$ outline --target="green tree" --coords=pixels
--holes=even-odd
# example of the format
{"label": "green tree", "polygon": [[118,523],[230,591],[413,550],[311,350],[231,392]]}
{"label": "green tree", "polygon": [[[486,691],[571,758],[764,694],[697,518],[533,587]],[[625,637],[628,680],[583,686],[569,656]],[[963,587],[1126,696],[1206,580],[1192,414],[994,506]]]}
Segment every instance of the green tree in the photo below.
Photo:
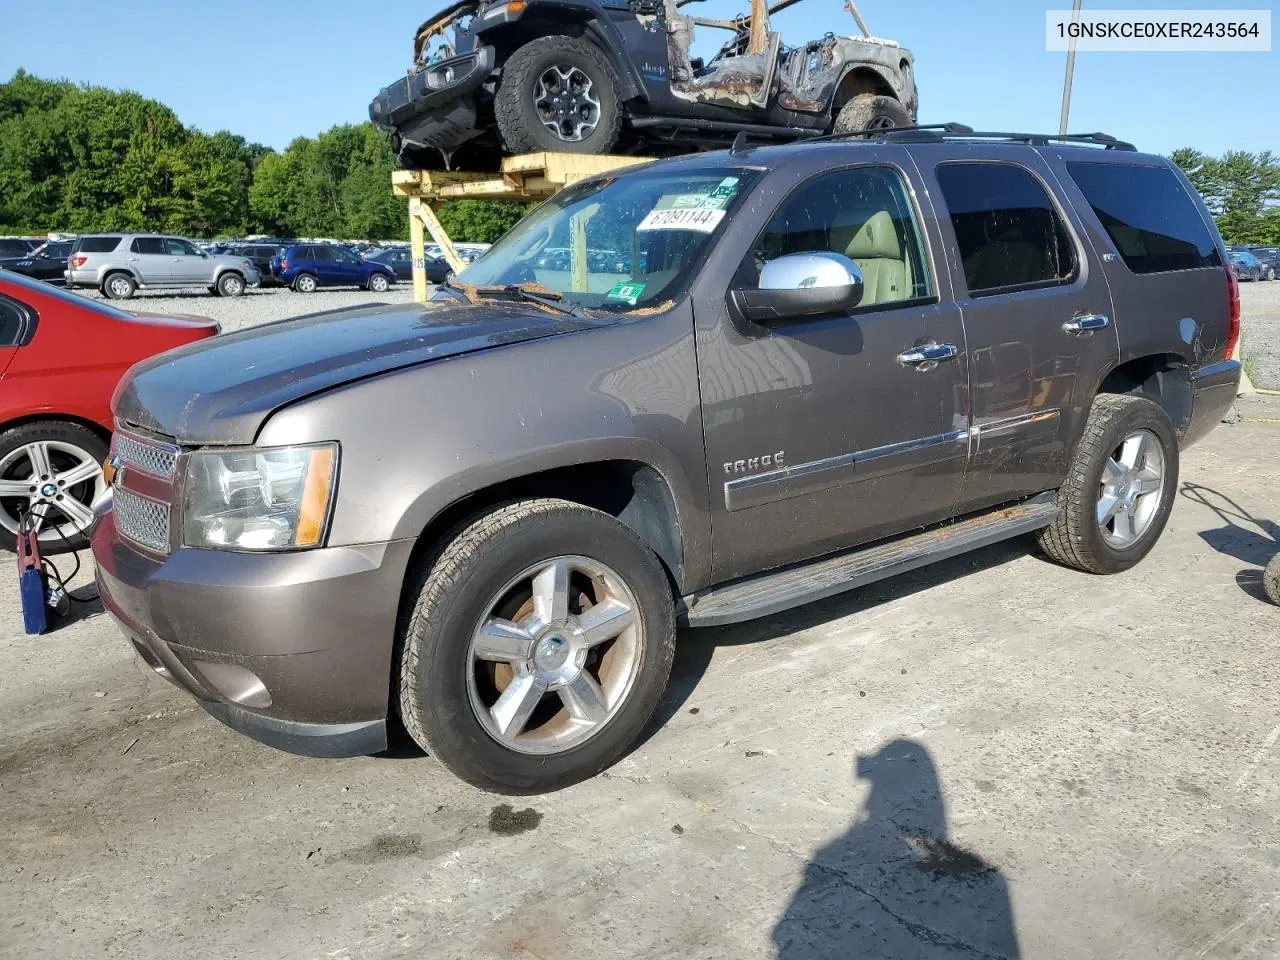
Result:
{"label": "green tree", "polygon": [[1224,240],[1232,244],[1280,244],[1280,162],[1269,150],[1257,154],[1232,150],[1217,159],[1190,148],[1179,148],[1170,157],[1186,174],[1214,215]]}

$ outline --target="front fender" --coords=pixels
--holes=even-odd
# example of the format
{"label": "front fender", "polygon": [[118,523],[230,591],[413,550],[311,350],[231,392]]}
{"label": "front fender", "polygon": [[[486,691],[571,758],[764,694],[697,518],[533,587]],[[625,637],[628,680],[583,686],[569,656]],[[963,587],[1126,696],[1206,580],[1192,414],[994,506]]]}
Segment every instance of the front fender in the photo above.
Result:
{"label": "front fender", "polygon": [[621,320],[576,332],[455,356],[336,388],[272,414],[255,441],[265,446],[337,439],[341,446],[338,490],[329,543],[343,545],[415,538],[449,506],[497,484],[557,468],[611,460],[645,463],[663,477],[671,493],[684,550],[684,577],[696,586],[709,573],[711,550],[706,478],[691,311],[685,303],[663,315]]}

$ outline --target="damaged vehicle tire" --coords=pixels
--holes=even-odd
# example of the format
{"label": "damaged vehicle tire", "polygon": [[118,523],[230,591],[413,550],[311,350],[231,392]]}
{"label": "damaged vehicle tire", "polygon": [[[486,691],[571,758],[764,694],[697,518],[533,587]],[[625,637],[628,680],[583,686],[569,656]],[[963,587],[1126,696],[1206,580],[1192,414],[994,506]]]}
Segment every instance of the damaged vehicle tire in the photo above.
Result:
{"label": "damaged vehicle tire", "polygon": [[495,119],[506,149],[513,154],[544,151],[602,154],[610,152],[617,139],[621,122],[621,110],[614,73],[604,53],[588,41],[561,35],[541,37],[521,47],[507,60],[494,101]]}
{"label": "damaged vehicle tire", "polygon": [[890,96],[867,94],[861,94],[849,100],[841,109],[835,121],[833,132],[838,134],[858,132],[864,130],[911,126],[913,122],[909,113],[902,103]]}
{"label": "damaged vehicle tire", "polygon": [[410,586],[402,628],[399,685],[400,719],[413,740],[460,777],[483,789],[512,795],[555,790],[593,776],[617,760],[635,741],[659,704],[674,656],[675,624],[671,587],[661,560],[632,530],[608,514],[562,499],[519,500],[483,515],[464,525]]}

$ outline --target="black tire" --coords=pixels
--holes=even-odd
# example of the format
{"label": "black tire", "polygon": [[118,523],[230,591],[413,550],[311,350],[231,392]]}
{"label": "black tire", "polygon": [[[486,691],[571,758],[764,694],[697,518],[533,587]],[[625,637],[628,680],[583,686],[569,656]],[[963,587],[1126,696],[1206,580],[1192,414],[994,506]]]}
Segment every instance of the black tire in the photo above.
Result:
{"label": "black tire", "polygon": [[115,272],[107,275],[104,279],[101,290],[104,295],[111,299],[129,299],[134,295],[137,285],[131,276],[123,272]]}
{"label": "black tire", "polygon": [[292,288],[295,292],[304,293],[310,293],[315,292],[319,285],[317,279],[314,275],[307,273],[300,273],[293,279]]}
{"label": "black tire", "polygon": [[367,287],[371,292],[380,293],[386,292],[389,288],[391,282],[384,273],[372,273],[368,280]]}
{"label": "black tire", "polygon": [[1263,577],[1263,586],[1266,597],[1273,604],[1280,605],[1280,553],[1277,553],[1270,561],[1264,570]]}
{"label": "black tire", "polygon": [[[537,499],[506,505],[463,525],[435,558],[425,561],[408,596],[414,607],[402,620],[398,685],[401,721],[412,738],[459,777],[480,788],[508,795],[553,791],[598,774],[624,754],[648,722],[663,693],[671,669],[675,636],[674,607],[669,581],[659,559],[632,531],[608,514],[563,500]],[[624,581],[634,595],[642,633],[633,680],[611,717],[585,741],[555,753],[527,754],[502,745],[479,720],[468,692],[474,668],[470,654],[471,635],[511,577],[550,558],[576,555],[607,565]]]}
{"label": "black tire", "polygon": [[[1070,470],[1057,496],[1059,513],[1053,524],[1037,533],[1039,545],[1048,558],[1070,568],[1096,574],[1111,574],[1126,570],[1138,563],[1153,547],[1164,528],[1173,505],[1178,481],[1179,454],[1175,431],[1165,410],[1150,400],[1134,396],[1106,394],[1095,397]],[[1108,542],[1098,522],[1098,510],[1104,467],[1125,438],[1144,430],[1154,435],[1163,458],[1163,481],[1158,500],[1147,527],[1128,545],[1120,549]]]}
{"label": "black tire", "polygon": [[[108,445],[102,438],[84,426],[63,421],[46,420],[23,424],[0,433],[0,465],[22,448],[42,441],[75,447],[82,451],[86,458],[100,467],[108,452]],[[17,510],[31,510],[30,504],[21,504],[22,498],[0,498],[0,545],[10,551],[16,550]],[[100,471],[94,478],[70,484],[54,495],[51,504],[39,509],[52,520],[61,516],[63,523],[68,519],[57,510],[57,496],[72,496],[83,505],[91,504],[101,477]],[[67,533],[58,537],[50,526],[40,539],[40,552],[50,554],[82,549],[88,545],[88,538],[83,532]],[[24,458],[11,466],[5,465],[0,479],[26,479],[34,462]],[[63,451],[55,450],[49,455],[54,468],[71,465]]]}
{"label": "black tire", "polygon": [[861,94],[849,100],[841,109],[835,120],[833,128],[833,133],[851,133],[869,129],[882,129],[911,126],[914,122],[905,107],[896,99],[889,96],[869,94]]}
{"label": "black tire", "polygon": [[[608,153],[616,144],[621,124],[621,106],[617,93],[618,85],[608,57],[590,41],[554,34],[534,40],[517,49],[503,65],[502,79],[494,98],[494,109],[497,125],[507,151],[514,154],[541,151],[599,154]],[[555,67],[579,71],[591,81],[591,92],[599,103],[594,127],[577,140],[564,139],[547,127],[535,104],[539,81],[543,74]]]}
{"label": "black tire", "polygon": [[240,297],[244,292],[246,284],[244,278],[239,274],[233,271],[227,271],[218,277],[216,284],[218,295],[228,297]]}

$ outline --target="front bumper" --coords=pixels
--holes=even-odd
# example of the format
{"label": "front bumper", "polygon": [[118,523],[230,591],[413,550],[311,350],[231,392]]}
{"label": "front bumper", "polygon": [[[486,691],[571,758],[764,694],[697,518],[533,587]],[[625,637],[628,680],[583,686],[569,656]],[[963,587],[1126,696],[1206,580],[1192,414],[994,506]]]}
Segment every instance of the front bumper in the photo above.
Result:
{"label": "front bumper", "polygon": [[1179,445],[1184,449],[1202,438],[1219,423],[1230,408],[1238,393],[1242,367],[1241,362],[1234,360],[1226,360],[1200,368],[1192,373],[1192,415]]}
{"label": "front bumper", "polygon": [[194,696],[210,714],[240,732],[282,750],[314,756],[353,756],[385,749],[396,617],[412,540],[285,553],[257,554],[178,548],[166,557],[153,557],[119,535],[110,505],[101,509],[92,534],[98,591],[106,608],[116,617],[138,654],[156,672]]}
{"label": "front bumper", "polygon": [[404,142],[449,150],[474,137],[476,113],[474,94],[493,72],[496,56],[493,46],[482,46],[466,53],[419,69],[383,88],[370,105],[368,114],[375,127],[385,132],[398,134]]}

